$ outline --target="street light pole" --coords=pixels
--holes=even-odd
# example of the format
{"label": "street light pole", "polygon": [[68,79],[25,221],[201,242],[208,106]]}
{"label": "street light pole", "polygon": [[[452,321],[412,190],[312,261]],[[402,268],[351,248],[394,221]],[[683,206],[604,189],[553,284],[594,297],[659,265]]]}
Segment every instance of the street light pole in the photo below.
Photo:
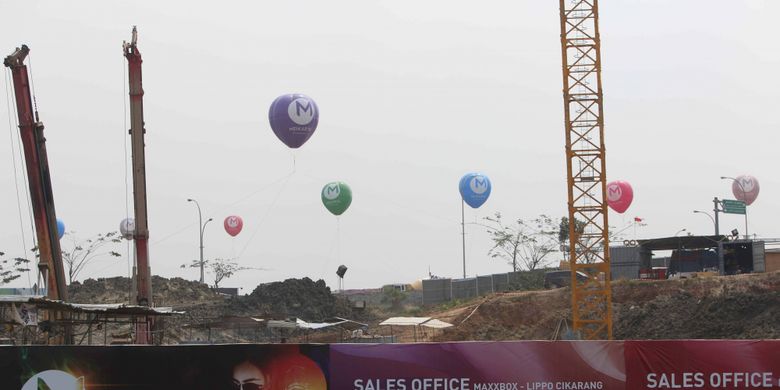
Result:
{"label": "street light pole", "polygon": [[200,283],[204,283],[204,260],[203,251],[204,247],[203,242],[203,238],[205,227],[207,223],[213,220],[213,218],[209,218],[204,224],[202,221],[202,214],[201,209],[198,202],[194,199],[191,198],[186,201],[195,203],[197,207],[199,216],[199,231],[200,253],[200,258],[199,262],[200,270]]}
{"label": "street light pole", "polygon": [[711,219],[714,225],[715,231],[715,235],[717,236],[719,235],[718,226],[718,225],[715,219],[708,213],[704,211],[697,210],[693,210],[693,213],[697,213],[706,215],[707,217]]}
{"label": "street light pole", "polygon": [[697,210],[693,210],[693,213],[700,213],[708,216],[713,222],[718,246],[716,254],[718,255],[719,271],[720,275],[724,274],[723,247],[723,243],[721,239],[719,234],[719,230],[718,213],[721,211],[719,207],[720,202],[716,196],[713,200],[714,206],[713,213],[714,211],[714,218],[708,213],[703,211]]}
{"label": "street light pole", "polygon": [[749,239],[748,224],[748,220],[747,203],[746,198],[747,200],[746,192],[741,182],[735,178],[731,177],[722,176],[719,178],[723,179],[727,179],[731,180],[737,184],[741,190],[743,194],[743,201],[745,204],[745,240]]}
{"label": "street light pole", "polygon": [[465,202],[462,198],[462,242],[463,264],[463,277],[465,280],[466,276],[466,264],[465,243],[465,210],[464,212],[465,206],[464,207]]}

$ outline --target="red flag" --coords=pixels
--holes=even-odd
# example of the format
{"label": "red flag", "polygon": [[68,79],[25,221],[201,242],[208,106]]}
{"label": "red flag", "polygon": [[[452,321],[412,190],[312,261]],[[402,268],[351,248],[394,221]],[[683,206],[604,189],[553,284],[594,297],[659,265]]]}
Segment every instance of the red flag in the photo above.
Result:
{"label": "red flag", "polygon": [[642,218],[638,217],[634,217],[634,221],[637,222],[642,222],[643,220]]}

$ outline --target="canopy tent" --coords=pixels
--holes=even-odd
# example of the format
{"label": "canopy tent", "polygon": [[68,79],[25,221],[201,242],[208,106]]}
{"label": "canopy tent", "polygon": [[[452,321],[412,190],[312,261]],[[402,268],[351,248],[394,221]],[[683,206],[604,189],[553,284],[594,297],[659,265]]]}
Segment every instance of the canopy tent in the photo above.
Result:
{"label": "canopy tent", "polygon": [[433,329],[442,329],[451,327],[454,325],[443,321],[429,317],[392,317],[378,324],[381,326],[389,326],[391,331],[391,337],[395,337],[392,334],[392,326],[412,326],[414,330],[414,340],[417,341],[417,331],[418,327],[425,327]]}
{"label": "canopy tent", "polygon": [[436,329],[441,329],[454,326],[452,324],[436,319],[429,317],[392,317],[378,324],[381,326],[423,326]]}

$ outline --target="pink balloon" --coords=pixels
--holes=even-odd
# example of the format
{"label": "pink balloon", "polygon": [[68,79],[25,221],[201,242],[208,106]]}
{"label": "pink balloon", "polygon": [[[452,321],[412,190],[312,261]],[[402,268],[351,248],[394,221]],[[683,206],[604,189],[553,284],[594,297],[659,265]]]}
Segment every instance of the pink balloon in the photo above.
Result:
{"label": "pink balloon", "polygon": [[732,183],[732,192],[737,200],[743,201],[747,205],[751,205],[757,198],[760,188],[758,180],[754,177],[750,175],[740,175]]}
{"label": "pink balloon", "polygon": [[628,182],[617,180],[619,181],[614,181],[607,184],[607,200],[608,206],[618,213],[623,213],[628,209],[632,202],[633,198],[633,190],[631,186]]}
{"label": "pink balloon", "polygon": [[243,227],[243,221],[241,217],[237,216],[228,216],[224,221],[224,227],[226,231],[230,235],[234,237],[240,233]]}

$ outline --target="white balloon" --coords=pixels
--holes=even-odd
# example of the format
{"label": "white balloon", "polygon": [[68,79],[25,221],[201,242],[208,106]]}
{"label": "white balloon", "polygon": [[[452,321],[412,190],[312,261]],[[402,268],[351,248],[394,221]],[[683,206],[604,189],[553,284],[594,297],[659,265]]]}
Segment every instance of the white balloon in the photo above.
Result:
{"label": "white balloon", "polygon": [[135,227],[135,222],[133,218],[128,218],[123,220],[120,224],[120,232],[123,237],[128,240],[132,239],[135,233],[136,225]]}

